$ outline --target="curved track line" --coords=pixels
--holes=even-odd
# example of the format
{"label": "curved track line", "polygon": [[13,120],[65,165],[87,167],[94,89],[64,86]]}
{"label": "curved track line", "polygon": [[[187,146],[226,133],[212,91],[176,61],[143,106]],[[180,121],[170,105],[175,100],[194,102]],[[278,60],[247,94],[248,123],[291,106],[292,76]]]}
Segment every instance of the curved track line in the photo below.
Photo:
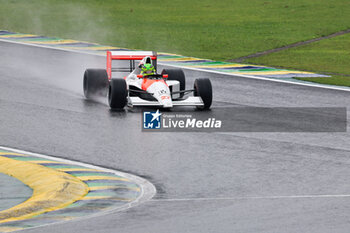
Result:
{"label": "curved track line", "polygon": [[280,196],[249,196],[243,197],[245,196],[239,197],[215,197],[209,198],[211,197],[205,198],[184,198],[162,199],[150,200],[153,202],[176,202],[197,201],[232,201],[243,200],[247,200],[274,199],[306,199],[327,198],[349,198],[350,194],[321,194],[309,195],[305,194],[307,195],[300,195]]}
{"label": "curved track line", "polygon": [[9,209],[0,212],[0,223],[23,220],[43,213],[60,209],[69,205],[80,199],[88,193],[88,186],[80,180],[69,174],[28,162],[15,160],[10,158],[2,157],[0,152],[0,172],[7,174],[16,178],[33,189],[33,194],[29,199],[22,203]]}
{"label": "curved track line", "polygon": [[232,74],[218,71],[204,70],[204,69],[188,67],[176,66],[178,65],[164,64],[159,62],[158,64],[168,66],[180,68],[197,71],[225,75],[237,77],[253,79],[280,83],[291,84],[295,85],[311,87],[327,89],[350,92],[350,88],[347,87],[326,85],[310,83],[305,82],[293,81],[274,79],[273,78],[259,77],[254,76],[239,74],[241,75],[236,74]]}
{"label": "curved track line", "polygon": [[[109,208],[96,213],[86,214],[80,217],[76,218],[69,218],[64,221],[45,223],[35,226],[30,226],[30,229],[42,227],[49,225],[54,225],[66,222],[67,221],[78,221],[83,219],[87,219],[104,215],[128,209],[147,201],[151,199],[155,195],[156,191],[155,186],[148,181],[140,177],[130,174],[100,167],[88,164],[81,162],[72,161],[65,159],[58,158],[51,156],[44,155],[16,149],[5,147],[0,146],[0,149],[26,155],[31,156],[37,157],[42,159],[53,160],[60,164],[69,164],[73,166],[85,167],[85,169],[78,168],[79,171],[83,170],[90,171],[94,170],[102,172],[111,173],[122,178],[121,180],[127,179],[132,182],[134,182],[138,187],[134,189],[140,193],[137,197],[131,200],[120,200],[123,201],[128,201],[121,205],[116,205]],[[18,231],[28,229],[27,227],[25,228],[19,226],[13,225],[6,226],[6,222],[5,226],[1,226],[1,230],[6,232],[11,231]],[[74,168],[56,168],[56,170],[66,172],[74,172],[78,170]],[[97,200],[100,198],[95,198],[89,197],[89,193],[80,200],[85,202],[84,198],[88,200],[91,199]],[[104,187],[89,187],[89,191],[97,191]],[[92,180],[99,177],[92,177]],[[109,188],[106,185],[105,188]],[[48,213],[54,213],[55,211]],[[34,165],[36,165],[34,160]],[[52,166],[56,165],[54,163]]]}

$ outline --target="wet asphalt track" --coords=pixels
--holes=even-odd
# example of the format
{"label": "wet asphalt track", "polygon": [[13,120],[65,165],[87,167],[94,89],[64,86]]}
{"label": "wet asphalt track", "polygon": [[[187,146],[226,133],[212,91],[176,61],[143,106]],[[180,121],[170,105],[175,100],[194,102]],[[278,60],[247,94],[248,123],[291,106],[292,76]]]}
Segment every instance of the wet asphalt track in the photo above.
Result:
{"label": "wet asphalt track", "polygon": [[[118,232],[129,233],[146,232],[158,233],[171,232],[324,232],[350,232],[350,197],[329,196],[317,197],[311,195],[350,195],[350,133],[141,133],[140,123],[141,117],[140,111],[111,112],[105,104],[85,101],[82,92],[82,74],[86,67],[105,67],[105,58],[0,42],[0,131],[1,145],[85,162],[128,172],[145,177],[157,186],[158,192],[153,200],[128,210],[99,217],[29,230],[24,232],[97,232],[101,233]],[[213,109],[238,106],[291,107],[350,107],[350,92],[323,89],[190,71],[186,71],[188,85],[192,85],[195,77],[210,77],[214,90]]]}
{"label": "wet asphalt track", "polygon": [[14,206],[18,205],[28,199],[28,197],[32,196],[32,189],[27,186],[17,179],[13,177],[0,173],[0,211],[2,211],[10,208]]}

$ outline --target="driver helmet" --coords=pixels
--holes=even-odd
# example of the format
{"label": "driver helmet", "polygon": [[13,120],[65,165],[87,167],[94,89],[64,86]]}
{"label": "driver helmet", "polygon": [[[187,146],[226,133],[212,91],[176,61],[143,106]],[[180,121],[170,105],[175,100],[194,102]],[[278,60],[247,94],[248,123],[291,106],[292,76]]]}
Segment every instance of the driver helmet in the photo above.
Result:
{"label": "driver helmet", "polygon": [[155,69],[153,65],[151,64],[146,64],[142,65],[141,69],[141,73],[143,76],[154,75],[155,73]]}

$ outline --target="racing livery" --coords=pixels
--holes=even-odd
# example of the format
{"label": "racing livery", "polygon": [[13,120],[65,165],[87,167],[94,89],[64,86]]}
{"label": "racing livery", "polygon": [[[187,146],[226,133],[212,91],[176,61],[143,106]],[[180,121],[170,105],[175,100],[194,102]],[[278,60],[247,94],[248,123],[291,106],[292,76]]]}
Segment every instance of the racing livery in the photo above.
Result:
{"label": "racing livery", "polygon": [[[206,78],[195,79],[193,89],[185,89],[186,84],[185,75],[182,69],[163,69],[159,75],[156,71],[157,65],[157,53],[152,51],[107,51],[107,65],[106,69],[87,69],[84,74],[84,81],[83,86],[84,90],[84,94],[87,99],[93,99],[100,96],[108,97],[109,106],[113,109],[123,109],[126,105],[130,107],[139,106],[155,106],[163,108],[171,108],[175,106],[195,106],[199,109],[209,109],[212,102],[212,88],[210,80]],[[119,73],[128,73],[124,77]],[[136,61],[140,62],[136,67]],[[129,64],[125,68],[125,62]],[[193,93],[192,97],[187,95]],[[120,64],[124,62],[124,67]]]}

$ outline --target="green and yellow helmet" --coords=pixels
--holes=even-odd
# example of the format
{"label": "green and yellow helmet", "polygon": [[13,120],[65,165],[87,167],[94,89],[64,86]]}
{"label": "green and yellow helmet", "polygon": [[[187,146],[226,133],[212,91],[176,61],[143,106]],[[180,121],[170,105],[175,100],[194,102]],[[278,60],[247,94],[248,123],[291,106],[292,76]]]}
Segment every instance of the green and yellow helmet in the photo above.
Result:
{"label": "green and yellow helmet", "polygon": [[155,70],[154,66],[151,64],[146,64],[142,65],[141,69],[141,73],[143,76],[154,75],[156,71]]}

